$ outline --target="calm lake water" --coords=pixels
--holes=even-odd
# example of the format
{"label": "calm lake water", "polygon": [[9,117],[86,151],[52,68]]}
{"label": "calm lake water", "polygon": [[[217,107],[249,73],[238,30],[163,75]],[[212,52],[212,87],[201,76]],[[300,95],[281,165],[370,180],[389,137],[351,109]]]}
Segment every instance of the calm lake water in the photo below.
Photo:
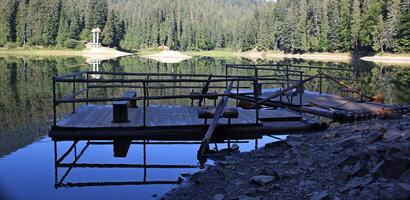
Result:
{"label": "calm lake water", "polygon": [[[93,70],[92,66],[88,64],[81,58],[43,58],[21,57],[0,57],[0,199],[72,199],[77,198],[86,199],[143,199],[158,198],[176,185],[171,183],[175,181],[183,174],[195,172],[198,168],[162,169],[126,168],[128,169],[73,168],[64,181],[65,187],[54,188],[55,176],[53,142],[46,136],[51,125],[52,113],[52,76],[80,70]],[[353,85],[363,88],[366,93],[370,95],[384,94],[386,103],[410,104],[410,66],[379,65],[365,62],[356,61],[352,63],[333,63],[311,62],[300,60],[282,60],[277,62],[331,67],[354,70],[352,71],[331,71],[325,72],[338,77],[358,79]],[[176,144],[172,145],[156,144],[149,144],[145,146],[141,144],[131,145],[127,158],[112,158],[112,146],[106,145],[91,145],[80,159],[80,163],[119,163],[144,164],[144,151],[146,164],[171,165],[197,165],[196,154],[199,144]],[[252,63],[248,60],[200,58],[196,58],[177,64],[163,64],[134,57],[126,57],[115,60],[102,62],[98,71],[133,72],[152,72],[208,74],[225,74],[225,63]],[[241,151],[248,151],[254,149],[254,141],[239,144]],[[337,92],[337,85],[330,83],[324,83],[323,90],[329,92]],[[60,156],[71,143],[60,143],[59,150]],[[154,181],[167,181],[172,184],[140,184],[140,182],[152,183]],[[272,140],[272,138],[266,137],[259,141],[259,147]],[[61,169],[57,172],[60,180],[66,169]],[[316,85],[308,85],[307,88],[316,88]],[[219,148],[227,148],[222,143]],[[81,143],[77,146],[82,147],[85,143]],[[68,108],[62,110],[68,112]]]}

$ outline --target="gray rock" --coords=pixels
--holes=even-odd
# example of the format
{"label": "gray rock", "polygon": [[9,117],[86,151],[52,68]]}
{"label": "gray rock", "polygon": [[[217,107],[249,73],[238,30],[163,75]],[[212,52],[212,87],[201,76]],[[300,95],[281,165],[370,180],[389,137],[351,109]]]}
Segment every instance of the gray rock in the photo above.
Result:
{"label": "gray rock", "polygon": [[214,200],[223,200],[225,196],[226,195],[221,194],[217,194],[215,195],[214,196]]}
{"label": "gray rock", "polygon": [[398,183],[395,188],[394,193],[394,197],[401,200],[406,200],[410,199],[410,184],[406,183]]}
{"label": "gray rock", "polygon": [[387,141],[393,141],[398,140],[398,139],[403,137],[403,133],[395,129],[391,130],[390,130],[386,132],[383,136],[383,139]]}
{"label": "gray rock", "polygon": [[384,161],[380,161],[380,162],[376,164],[370,172],[371,174],[376,175],[380,174],[382,169],[383,164],[384,166]]}
{"label": "gray rock", "polygon": [[363,176],[367,174],[368,172],[368,170],[365,162],[357,161],[353,167],[352,168],[350,172],[350,175],[353,176]]}
{"label": "gray rock", "polygon": [[251,177],[249,180],[249,182],[258,184],[262,186],[264,186],[268,184],[269,183],[273,182],[275,179],[275,177],[274,176],[262,175],[258,175]]}
{"label": "gray rock", "polygon": [[243,196],[238,199],[240,200],[258,200],[261,198],[247,196]]}
{"label": "gray rock", "polygon": [[304,181],[300,181],[299,186],[299,187],[303,187],[303,188],[307,187],[311,187],[318,184],[317,182],[309,180],[302,180]]}
{"label": "gray rock", "polygon": [[382,138],[384,134],[384,129],[380,129],[382,130],[373,130],[365,136],[366,141],[368,142],[372,142],[376,141],[380,139],[382,139]]}
{"label": "gray rock", "polygon": [[377,152],[378,150],[377,146],[375,145],[368,145],[367,148],[368,151],[373,152]]}
{"label": "gray rock", "polygon": [[374,200],[379,199],[379,192],[380,188],[378,183],[374,183],[369,185],[368,185],[364,187],[362,191],[360,192],[359,199]]}
{"label": "gray rock", "polygon": [[393,199],[397,199],[394,196],[395,184],[388,182],[383,182],[380,184],[379,197],[381,199],[386,200]]}
{"label": "gray rock", "polygon": [[382,177],[389,178],[398,179],[407,169],[407,161],[405,158],[389,157],[387,158],[386,158],[378,169],[375,174],[376,174]]}
{"label": "gray rock", "polygon": [[232,150],[235,151],[239,151],[239,145],[237,144],[233,144],[231,147]]}
{"label": "gray rock", "polygon": [[287,142],[283,140],[278,140],[280,141],[277,141],[270,143],[265,144],[265,149],[270,148],[283,147],[287,147],[289,146]]}
{"label": "gray rock", "polygon": [[401,175],[400,180],[402,182],[409,183],[410,185],[410,169],[407,170]]}
{"label": "gray rock", "polygon": [[309,194],[310,198],[310,200],[329,200],[331,199],[327,191],[326,190],[324,191],[317,192],[311,193]]}
{"label": "gray rock", "polygon": [[353,164],[358,160],[360,159],[356,156],[352,155],[346,155],[348,156],[343,156],[338,158],[336,161],[336,166],[341,167],[346,166],[344,165],[349,165]]}
{"label": "gray rock", "polygon": [[375,179],[371,176],[369,175],[365,177],[364,178],[361,183],[361,187],[364,187],[369,184],[373,182],[374,180]]}
{"label": "gray rock", "polygon": [[349,181],[341,191],[341,192],[345,192],[353,189],[358,188],[360,187],[362,182],[362,178],[358,177],[355,177]]}
{"label": "gray rock", "polygon": [[345,148],[347,147],[351,147],[355,145],[357,142],[358,144],[358,139],[362,138],[359,136],[353,136],[348,138],[347,138],[343,140],[340,142],[340,146]]}
{"label": "gray rock", "polygon": [[299,155],[298,158],[298,165],[300,165],[306,168],[310,168],[311,167],[315,164],[315,160],[311,158],[306,155]]}

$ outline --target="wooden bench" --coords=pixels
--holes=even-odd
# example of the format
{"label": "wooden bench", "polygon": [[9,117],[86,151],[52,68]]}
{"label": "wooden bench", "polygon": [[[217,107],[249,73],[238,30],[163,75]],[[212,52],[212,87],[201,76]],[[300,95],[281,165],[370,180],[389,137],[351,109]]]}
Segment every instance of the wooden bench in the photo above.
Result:
{"label": "wooden bench", "polygon": [[134,91],[128,91],[124,93],[123,97],[125,98],[131,98],[129,100],[119,101],[115,101],[111,104],[113,104],[113,119],[112,123],[127,123],[129,122],[128,117],[128,109],[129,107],[133,107],[133,108],[137,107],[135,99],[131,99],[132,98],[134,98],[136,97],[136,92]]}
{"label": "wooden bench", "polygon": [[[215,108],[205,108],[201,109],[198,109],[198,118],[200,119],[204,119],[204,123],[206,126],[207,122],[207,119],[216,117],[215,116]],[[226,107],[223,112],[221,117],[223,118],[227,118],[228,120],[228,124],[231,124],[231,119],[234,118],[238,118],[239,116],[239,112],[237,108],[233,107]]]}
{"label": "wooden bench", "polygon": [[210,95],[206,97],[200,96],[205,94],[201,92],[197,92],[193,91],[190,93],[191,105],[192,107],[195,99],[196,100],[202,101],[204,99],[209,99],[214,101],[214,106],[216,106],[216,102],[218,98],[218,94],[217,92],[205,93],[206,95]]}

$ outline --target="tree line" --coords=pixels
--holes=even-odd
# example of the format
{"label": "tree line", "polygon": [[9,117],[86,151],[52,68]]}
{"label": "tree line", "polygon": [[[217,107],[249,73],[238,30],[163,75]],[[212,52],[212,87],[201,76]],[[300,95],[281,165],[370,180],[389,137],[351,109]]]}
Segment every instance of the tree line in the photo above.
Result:
{"label": "tree line", "polygon": [[164,45],[176,50],[208,50],[219,48],[278,50],[295,53],[312,52],[346,52],[355,51],[378,52],[410,52],[410,0],[278,0],[274,1],[256,0],[96,0],[0,0],[0,46],[11,44],[19,45],[60,46],[69,46],[69,41],[84,40],[90,41],[90,30],[98,26],[102,29],[102,43],[107,46],[130,50],[136,50]]}

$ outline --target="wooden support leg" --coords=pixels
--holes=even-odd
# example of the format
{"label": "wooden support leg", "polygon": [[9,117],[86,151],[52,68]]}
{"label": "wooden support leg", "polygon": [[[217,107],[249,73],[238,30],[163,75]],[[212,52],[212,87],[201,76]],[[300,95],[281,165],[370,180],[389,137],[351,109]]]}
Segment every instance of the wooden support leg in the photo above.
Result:
{"label": "wooden support leg", "polygon": [[121,102],[114,102],[113,105],[113,123],[125,123],[129,122],[128,117],[128,102],[124,101],[119,101]]}
{"label": "wooden support leg", "polygon": [[114,157],[126,157],[127,154],[131,143],[131,140],[127,139],[116,139],[118,140],[114,140],[113,143]]}

